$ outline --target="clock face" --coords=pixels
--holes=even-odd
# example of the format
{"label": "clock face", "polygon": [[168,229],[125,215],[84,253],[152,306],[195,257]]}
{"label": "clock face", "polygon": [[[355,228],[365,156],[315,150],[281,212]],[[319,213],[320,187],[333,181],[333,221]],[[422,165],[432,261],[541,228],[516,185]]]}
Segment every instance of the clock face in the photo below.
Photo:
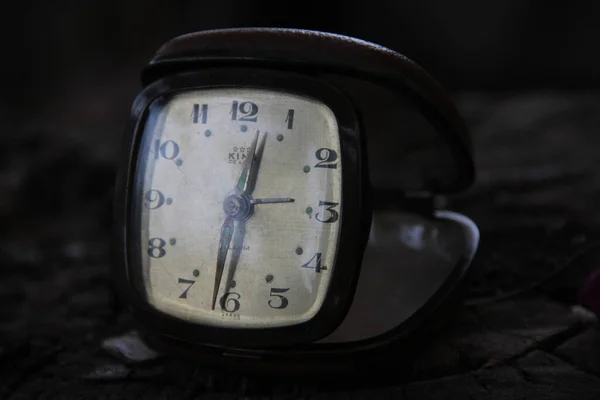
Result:
{"label": "clock face", "polygon": [[136,172],[135,210],[141,214],[136,232],[143,247],[139,254],[147,299],[158,310],[183,320],[204,325],[243,328],[263,328],[293,325],[310,320],[323,305],[334,271],[342,217],[342,169],[338,123],[330,108],[314,99],[278,91],[244,88],[191,89],[155,100],[149,108],[140,149]]}

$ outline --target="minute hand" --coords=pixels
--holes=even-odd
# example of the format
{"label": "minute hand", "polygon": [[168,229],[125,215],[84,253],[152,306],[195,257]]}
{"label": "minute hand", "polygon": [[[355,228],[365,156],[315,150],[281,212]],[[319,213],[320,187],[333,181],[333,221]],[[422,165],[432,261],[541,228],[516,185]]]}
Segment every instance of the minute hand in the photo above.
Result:
{"label": "minute hand", "polygon": [[222,226],[219,244],[219,249],[217,259],[213,292],[212,306],[212,310],[214,310],[223,273],[226,259],[234,228],[234,222],[233,217],[227,216]]}
{"label": "minute hand", "polygon": [[256,181],[258,169],[259,169],[266,138],[266,132],[263,136],[260,147],[257,152],[257,142],[258,144],[259,131],[257,130],[251,145],[246,159],[237,181],[236,187],[236,191],[242,194],[250,194],[253,192]]}

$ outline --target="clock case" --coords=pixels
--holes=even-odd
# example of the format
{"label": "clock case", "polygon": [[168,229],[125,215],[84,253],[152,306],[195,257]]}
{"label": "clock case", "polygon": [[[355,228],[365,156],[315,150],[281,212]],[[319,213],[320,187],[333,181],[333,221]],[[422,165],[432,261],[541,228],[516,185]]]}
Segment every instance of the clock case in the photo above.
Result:
{"label": "clock case", "polygon": [[[374,44],[338,35],[293,29],[244,28],[200,32],[175,38],[160,49],[141,75],[145,89],[133,105],[130,132],[125,138],[123,159],[117,184],[115,223],[117,259],[115,275],[122,296],[149,334],[147,339],[156,346],[187,355],[199,356],[208,362],[257,370],[286,365],[285,371],[335,369],[355,372],[384,357],[399,353],[408,360],[422,347],[453,306],[458,304],[478,242],[478,229],[467,217],[437,209],[440,197],[467,189],[474,180],[472,146],[467,128],[445,91],[417,65],[400,54]],[[234,84],[291,89],[318,98],[333,108],[344,129],[341,135],[344,168],[351,167],[343,178],[345,204],[342,230],[348,236],[340,240],[340,254],[348,254],[344,282],[325,302],[340,305],[304,327],[278,328],[244,337],[235,333],[230,336],[222,329],[189,326],[152,310],[145,302],[139,286],[127,247],[131,195],[135,190],[132,179],[132,160],[136,160],[137,139],[146,108],[154,97],[188,86]],[[447,223],[455,227],[437,234],[461,238],[451,245],[454,255],[451,269],[447,267],[440,285],[432,289],[425,300],[393,327],[370,337],[328,339],[348,314],[361,269],[362,251],[371,246],[375,254],[388,253],[387,268],[402,263],[393,261],[395,249],[407,245],[392,232],[406,223],[407,219],[415,226],[434,228]],[[378,223],[388,240],[382,246],[371,236]],[[395,221],[390,231],[388,220]]]}
{"label": "clock case", "polygon": [[[362,186],[367,179],[358,120],[351,104],[337,89],[326,82],[296,73],[255,68],[209,68],[194,72],[181,72],[163,77],[149,85],[140,93],[134,103],[130,130],[127,136],[125,170],[118,186],[119,205],[117,209],[118,243],[121,248],[120,264],[125,266],[120,269],[120,279],[124,284],[121,291],[126,294],[136,317],[152,331],[191,342],[206,343],[222,346],[267,347],[292,345],[316,340],[330,333],[341,323],[351,302],[369,229],[371,215],[365,203],[367,190]],[[337,121],[339,133],[342,182],[340,232],[334,270],[324,302],[316,315],[306,322],[288,326],[268,328],[224,328],[197,324],[173,317],[152,307],[146,299],[141,256],[145,247],[140,234],[143,211],[144,169],[152,155],[141,149],[150,147],[147,142],[153,138],[144,134],[150,106],[156,101],[166,102],[170,96],[185,90],[224,88],[228,87],[256,88],[282,91],[316,99],[327,105],[333,112]]]}

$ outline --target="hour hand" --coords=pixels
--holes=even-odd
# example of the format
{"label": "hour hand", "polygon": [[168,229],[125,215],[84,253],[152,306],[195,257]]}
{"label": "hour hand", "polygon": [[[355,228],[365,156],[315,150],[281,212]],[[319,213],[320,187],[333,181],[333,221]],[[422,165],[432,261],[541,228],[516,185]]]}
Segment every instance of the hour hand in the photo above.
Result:
{"label": "hour hand", "polygon": [[265,133],[258,149],[257,148],[259,135],[259,131],[257,130],[254,138],[249,149],[247,157],[244,163],[236,184],[236,191],[242,194],[251,194],[254,189],[258,171],[264,149],[267,133]]}
{"label": "hour hand", "polygon": [[212,310],[214,310],[224,269],[226,259],[230,243],[233,235],[234,227],[234,221],[231,216],[227,216],[222,226],[219,244],[219,249],[217,259],[213,292]]}

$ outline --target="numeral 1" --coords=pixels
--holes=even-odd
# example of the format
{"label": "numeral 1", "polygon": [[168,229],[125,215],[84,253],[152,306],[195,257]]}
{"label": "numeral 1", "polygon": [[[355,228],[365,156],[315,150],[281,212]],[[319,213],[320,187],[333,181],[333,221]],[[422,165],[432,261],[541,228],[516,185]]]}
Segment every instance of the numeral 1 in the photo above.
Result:
{"label": "numeral 1", "polygon": [[285,122],[287,122],[287,129],[293,129],[294,118],[295,110],[291,109],[289,109],[287,115]]}

